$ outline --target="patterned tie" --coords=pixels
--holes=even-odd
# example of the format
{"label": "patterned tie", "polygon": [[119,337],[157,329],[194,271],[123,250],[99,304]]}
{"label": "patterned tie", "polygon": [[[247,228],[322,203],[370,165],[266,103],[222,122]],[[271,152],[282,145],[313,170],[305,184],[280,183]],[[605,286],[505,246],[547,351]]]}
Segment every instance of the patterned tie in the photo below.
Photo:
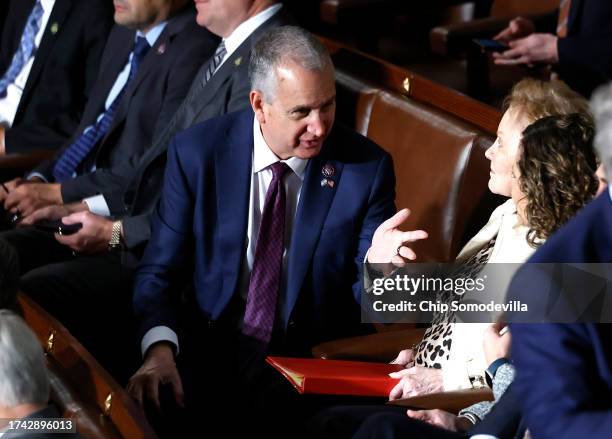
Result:
{"label": "patterned tie", "polygon": [[253,337],[265,343],[270,341],[275,319],[276,306],[280,285],[284,244],[285,218],[285,192],[283,182],[283,177],[289,168],[284,162],[277,162],[271,166],[273,177],[266,194],[257,241],[253,265],[250,280],[246,308],[244,317],[243,334]]}
{"label": "patterned tie", "polygon": [[40,1],[37,1],[32,10],[26,23],[19,47],[12,59],[11,65],[0,80],[0,98],[5,98],[7,94],[7,87],[12,84],[21,72],[23,68],[35,53],[36,49],[35,42],[36,36],[40,29],[41,20],[44,12]]}
{"label": "patterned tie", "polygon": [[206,70],[204,80],[202,85],[206,85],[215,72],[218,67],[221,63],[227,53],[225,45],[223,41],[221,41],[214,54],[213,57],[209,63]]}
{"label": "patterned tie", "polygon": [[139,64],[150,48],[147,40],[143,37],[138,37],[134,47],[128,78],[124,86],[109,107],[92,127],[84,132],[74,143],[69,146],[57,160],[53,172],[54,177],[57,182],[63,182],[72,178],[77,168],[82,161],[104,137],[110,128],[118,106],[123,95],[129,84],[136,74],[138,69]]}
{"label": "patterned tie", "polygon": [[559,7],[558,21],[557,28],[557,35],[559,38],[563,38],[567,37],[568,31],[568,23],[569,15],[571,4],[571,0],[561,0]]}

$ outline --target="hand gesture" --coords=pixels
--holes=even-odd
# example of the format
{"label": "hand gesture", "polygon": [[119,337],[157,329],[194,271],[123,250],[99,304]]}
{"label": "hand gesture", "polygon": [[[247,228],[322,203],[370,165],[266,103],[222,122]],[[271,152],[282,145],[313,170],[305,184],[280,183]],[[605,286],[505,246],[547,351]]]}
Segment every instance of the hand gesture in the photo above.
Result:
{"label": "hand gesture", "polygon": [[515,40],[509,42],[510,49],[500,53],[493,53],[493,58],[496,65],[516,65],[525,64],[530,66],[536,63],[556,64],[558,61],[557,36],[551,34],[535,33],[523,38]]}
{"label": "hand gesture", "polygon": [[113,221],[101,216],[96,215],[88,211],[82,211],[62,218],[62,222],[67,225],[81,223],[83,228],[73,234],[64,236],[55,233],[55,237],[58,242],[69,247],[74,251],[81,253],[90,254],[102,253],[108,251],[108,244],[112,237],[112,229]]}
{"label": "hand gesture", "polygon": [[371,246],[368,253],[368,263],[391,263],[397,266],[403,266],[407,260],[412,260],[416,259],[416,254],[405,244],[428,238],[428,234],[424,230],[409,231],[403,232],[398,228],[407,219],[410,214],[409,209],[402,209],[393,216],[381,224],[374,233]]}
{"label": "hand gesture", "polygon": [[399,353],[395,359],[391,361],[391,364],[399,364],[405,368],[409,368],[414,366],[415,355],[414,351],[411,347],[410,349],[405,349],[399,352]]}

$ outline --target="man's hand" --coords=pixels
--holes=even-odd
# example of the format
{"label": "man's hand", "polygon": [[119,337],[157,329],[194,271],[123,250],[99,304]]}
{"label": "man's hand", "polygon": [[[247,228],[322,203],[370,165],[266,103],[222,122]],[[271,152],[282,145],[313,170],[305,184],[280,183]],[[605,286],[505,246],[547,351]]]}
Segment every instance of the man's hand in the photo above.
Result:
{"label": "man's hand", "polygon": [[414,366],[415,353],[413,349],[405,349],[400,351],[396,358],[390,364],[397,364],[401,365],[405,368],[409,368]]}
{"label": "man's hand", "polygon": [[86,204],[82,202],[79,203],[74,203],[50,206],[39,209],[35,211],[20,222],[20,225],[32,225],[43,220],[56,220],[78,212],[89,210]]}
{"label": "man's hand", "polygon": [[511,338],[510,332],[506,332],[500,336],[500,332],[506,325],[502,323],[493,323],[485,330],[483,340],[483,345],[487,364],[491,364],[494,361],[500,358],[509,358],[510,354]]}
{"label": "man's hand", "polygon": [[407,415],[413,419],[417,419],[435,426],[437,426],[450,431],[458,431],[457,424],[457,416],[451,413],[437,409],[431,410],[408,410]]}
{"label": "man's hand", "polygon": [[494,63],[498,65],[516,65],[523,64],[532,65],[536,63],[556,64],[559,60],[557,45],[557,36],[551,34],[539,33],[535,33],[523,38],[509,42],[510,49],[501,53],[493,53]]}
{"label": "man's hand", "polygon": [[83,228],[73,234],[66,236],[55,234],[55,237],[58,242],[69,247],[76,252],[88,254],[102,253],[108,251],[108,244],[112,236],[112,229],[113,221],[101,216],[96,215],[88,211],[78,212],[62,218],[62,222],[67,225],[81,223]]}
{"label": "man's hand", "polygon": [[49,205],[63,204],[61,193],[61,185],[56,183],[35,183],[22,180],[18,180],[13,188],[6,184],[9,192],[4,201],[4,206],[6,210],[14,213],[18,211],[23,219],[34,212],[34,211]]}
{"label": "man's hand", "polygon": [[417,366],[400,371],[391,373],[388,375],[393,378],[402,378],[391,391],[389,395],[389,400],[399,399],[441,391],[443,390],[443,384],[442,373],[440,369]]}
{"label": "man's hand", "polygon": [[148,351],[143,365],[140,368],[130,379],[127,388],[128,393],[137,401],[141,408],[143,408],[145,398],[152,401],[159,411],[161,410],[159,398],[159,386],[162,384],[170,384],[176,401],[179,406],[184,407],[184,394],[180,377],[175,363],[173,350],[169,343],[163,342],[153,345]]}
{"label": "man's hand", "polygon": [[505,42],[507,43],[514,40],[528,36],[535,32],[535,27],[534,23],[530,20],[523,17],[517,17],[509,22],[508,26],[495,36],[494,35],[493,39]]}
{"label": "man's hand", "polygon": [[0,203],[4,204],[5,201],[9,193],[13,191],[19,184],[22,184],[26,182],[26,181],[21,178],[17,178],[3,183],[0,187]]}
{"label": "man's hand", "polygon": [[416,254],[405,244],[428,238],[428,234],[422,230],[402,232],[398,227],[407,219],[410,214],[409,209],[402,209],[393,216],[381,224],[374,233],[371,246],[368,253],[368,263],[391,263],[397,266],[403,266],[407,260],[412,260],[416,259]]}

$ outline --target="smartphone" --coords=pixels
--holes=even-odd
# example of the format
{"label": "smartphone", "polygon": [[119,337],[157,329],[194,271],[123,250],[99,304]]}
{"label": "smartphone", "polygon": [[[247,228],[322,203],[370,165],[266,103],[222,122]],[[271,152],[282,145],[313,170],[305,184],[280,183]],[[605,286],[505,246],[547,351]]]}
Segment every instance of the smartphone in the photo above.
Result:
{"label": "smartphone", "polygon": [[82,223],[77,223],[68,225],[63,223],[60,219],[56,220],[44,220],[34,224],[37,229],[52,233],[57,233],[61,235],[70,235],[75,233],[82,228]]}
{"label": "smartphone", "polygon": [[493,52],[501,52],[505,51],[509,49],[508,45],[502,42],[496,40],[490,39],[473,39],[472,41],[480,47],[482,51]]}

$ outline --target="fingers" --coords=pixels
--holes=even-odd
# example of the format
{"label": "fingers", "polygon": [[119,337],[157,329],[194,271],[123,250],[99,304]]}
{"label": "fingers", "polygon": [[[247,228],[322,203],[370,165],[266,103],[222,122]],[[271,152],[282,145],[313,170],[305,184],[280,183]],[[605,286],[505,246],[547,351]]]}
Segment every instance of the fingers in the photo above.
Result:
{"label": "fingers", "polygon": [[426,421],[428,417],[426,411],[416,410],[409,410],[411,409],[407,410],[407,415],[410,417],[414,419],[418,419],[424,421]]}
{"label": "fingers", "polygon": [[408,375],[410,369],[405,369],[398,371],[389,373],[389,377],[396,379],[398,379],[402,378],[407,375]]}
{"label": "fingers", "polygon": [[78,223],[82,223],[84,218],[87,214],[89,212],[77,212],[66,216],[62,217],[62,222],[67,225]]}
{"label": "fingers", "polygon": [[134,375],[130,380],[126,389],[128,393],[131,397],[135,399],[138,405],[144,413],[143,390],[142,383],[138,376]]}
{"label": "fingers", "polygon": [[382,231],[386,231],[394,229],[398,227],[408,218],[410,214],[410,209],[404,208],[388,219],[381,224],[380,228]]}
{"label": "fingers", "polygon": [[401,398],[403,393],[403,385],[402,381],[400,381],[393,387],[389,394],[389,400],[391,401],[396,400]]}
{"label": "fingers", "polygon": [[49,206],[36,210],[26,217],[22,219],[21,224],[24,225],[31,225],[43,220],[51,219],[55,219],[59,218],[56,206]]}
{"label": "fingers", "polygon": [[184,393],[180,376],[175,369],[175,373],[171,374],[170,381],[175,399],[178,405],[185,408],[184,397]]}
{"label": "fingers", "polygon": [[147,394],[148,400],[152,401],[158,412],[161,412],[161,406],[159,398],[159,389],[160,381],[157,376],[150,376],[146,383]]}

